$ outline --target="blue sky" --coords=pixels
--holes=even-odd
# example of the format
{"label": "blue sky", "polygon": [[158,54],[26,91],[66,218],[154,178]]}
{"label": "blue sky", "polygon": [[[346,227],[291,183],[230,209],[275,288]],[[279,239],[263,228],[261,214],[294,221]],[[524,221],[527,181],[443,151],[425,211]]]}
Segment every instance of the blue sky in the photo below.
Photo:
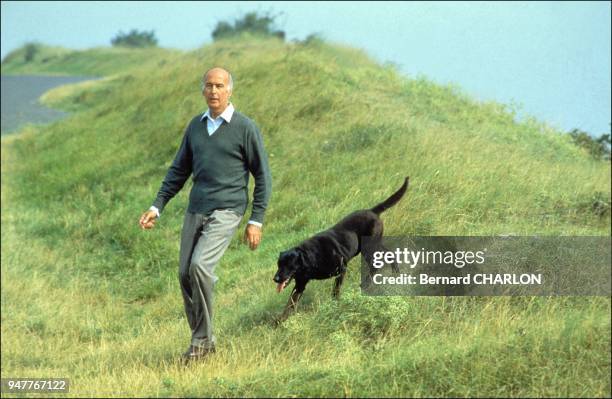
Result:
{"label": "blue sky", "polygon": [[278,14],[278,27],[286,31],[288,39],[301,39],[315,31],[327,39],[363,49],[380,62],[394,62],[409,77],[421,75],[440,83],[454,83],[476,99],[497,101],[517,106],[521,114],[533,116],[563,130],[580,128],[596,135],[610,131],[611,111],[611,2],[439,2],[135,2],[23,2],[1,1],[1,56],[31,40],[75,49],[109,45],[112,37],[121,30],[154,30],[161,46],[191,50],[211,41],[210,34],[218,21],[229,20],[253,10]]}

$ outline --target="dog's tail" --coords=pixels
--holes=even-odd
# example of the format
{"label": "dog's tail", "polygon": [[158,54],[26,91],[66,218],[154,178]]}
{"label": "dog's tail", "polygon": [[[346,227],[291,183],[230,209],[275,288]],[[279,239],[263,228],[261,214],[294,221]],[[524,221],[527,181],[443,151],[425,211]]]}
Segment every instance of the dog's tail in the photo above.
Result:
{"label": "dog's tail", "polygon": [[371,211],[377,214],[379,214],[396,204],[404,195],[408,187],[409,181],[409,177],[406,177],[402,187],[393,194],[387,199],[379,204],[370,209]]}

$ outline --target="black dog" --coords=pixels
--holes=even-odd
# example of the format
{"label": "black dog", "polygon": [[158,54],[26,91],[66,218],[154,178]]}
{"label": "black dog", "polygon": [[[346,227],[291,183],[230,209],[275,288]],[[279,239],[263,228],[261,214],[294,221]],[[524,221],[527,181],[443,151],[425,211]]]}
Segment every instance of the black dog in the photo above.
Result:
{"label": "black dog", "polygon": [[[312,279],[325,279],[336,276],[332,295],[336,298],[339,294],[346,270],[346,266],[350,260],[361,252],[368,261],[374,249],[380,249],[383,231],[383,223],[379,216],[382,212],[396,204],[402,197],[407,189],[409,180],[407,176],[401,188],[386,200],[370,209],[353,212],[331,228],[319,233],[303,242],[296,247],[280,253],[278,261],[278,270],[273,279],[277,284],[277,292],[282,291],[292,279],[295,279],[295,285],[284,312],[279,321],[285,320],[296,307],[308,281]],[[366,236],[370,237],[367,248],[363,247],[361,239]]]}

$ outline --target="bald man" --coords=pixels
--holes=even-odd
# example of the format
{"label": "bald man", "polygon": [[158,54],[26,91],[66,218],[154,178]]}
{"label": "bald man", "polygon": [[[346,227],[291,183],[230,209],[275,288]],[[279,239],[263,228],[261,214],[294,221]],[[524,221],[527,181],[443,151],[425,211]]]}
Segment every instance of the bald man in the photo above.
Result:
{"label": "bald man", "polygon": [[213,288],[217,279],[214,270],[230,242],[247,208],[249,174],[253,175],[255,181],[252,210],[244,236],[251,250],[255,250],[261,242],[264,215],[271,193],[271,176],[261,134],[254,122],[234,109],[230,101],[233,87],[233,78],[227,70],[214,67],[203,75],[202,93],[208,106],[207,111],[194,117],[188,125],[177,153],[151,208],[142,215],[139,222],[142,229],[152,229],[168,201],[180,191],[189,176],[193,176],[193,183],[182,229],[179,262],[179,277],[187,318],[192,332],[191,343],[183,358],[188,361],[198,360],[215,351],[215,339],[212,320],[213,308]]}

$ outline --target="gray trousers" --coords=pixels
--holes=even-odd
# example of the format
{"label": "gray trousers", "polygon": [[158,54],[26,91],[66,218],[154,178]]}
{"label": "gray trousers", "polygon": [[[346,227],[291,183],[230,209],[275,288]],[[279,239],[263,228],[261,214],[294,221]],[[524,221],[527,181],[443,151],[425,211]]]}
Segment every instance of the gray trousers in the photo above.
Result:
{"label": "gray trousers", "polygon": [[218,278],[214,273],[215,268],[229,244],[241,220],[241,215],[229,210],[217,210],[208,216],[186,212],[181,236],[179,276],[186,314],[192,333],[191,345],[206,348],[214,347],[215,341],[212,322],[213,308],[213,291],[214,285]]}

